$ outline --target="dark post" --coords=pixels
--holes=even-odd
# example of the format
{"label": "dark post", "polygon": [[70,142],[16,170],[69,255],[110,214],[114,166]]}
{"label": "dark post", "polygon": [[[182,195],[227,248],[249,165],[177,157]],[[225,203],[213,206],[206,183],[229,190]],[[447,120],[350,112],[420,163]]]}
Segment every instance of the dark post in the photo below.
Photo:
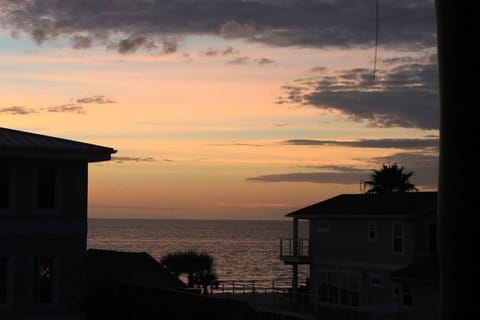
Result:
{"label": "dark post", "polygon": [[464,163],[467,143],[463,141],[466,137],[463,127],[468,123],[465,117],[465,109],[467,105],[472,106],[472,102],[479,99],[473,95],[479,90],[473,90],[472,81],[468,74],[476,74],[478,62],[471,59],[473,51],[472,42],[476,37],[477,28],[472,25],[473,3],[464,1],[436,0],[439,69],[440,109],[440,161],[439,184],[438,217],[440,280],[441,299],[440,304],[441,320],[467,319],[467,303],[473,299],[470,295],[471,290],[464,287],[472,284],[472,273],[467,272],[468,264],[466,255],[473,252],[468,248],[474,248],[466,236],[470,233],[467,226],[472,220],[474,211],[465,211],[464,199],[466,188],[464,176],[466,173]]}

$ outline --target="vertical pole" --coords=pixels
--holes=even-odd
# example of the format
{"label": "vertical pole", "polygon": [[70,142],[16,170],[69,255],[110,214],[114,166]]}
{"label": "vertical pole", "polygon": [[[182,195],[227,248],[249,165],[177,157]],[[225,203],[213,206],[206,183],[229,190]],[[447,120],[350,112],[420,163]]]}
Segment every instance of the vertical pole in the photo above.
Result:
{"label": "vertical pole", "polygon": [[474,82],[466,76],[465,72],[476,74],[474,51],[471,40],[476,38],[477,30],[477,22],[474,17],[473,3],[462,1],[436,0],[437,29],[439,68],[440,124],[440,159],[438,207],[439,260],[440,266],[440,315],[441,320],[468,319],[467,315],[473,311],[470,293],[473,288],[462,287],[471,284],[471,279],[475,277],[471,269],[471,262],[467,260],[467,253],[473,252],[473,238],[471,221],[474,211],[465,210],[465,201],[466,193],[465,176],[468,172],[465,167],[465,162],[464,158],[468,153],[466,148],[473,148],[462,141],[468,135],[464,130],[465,124],[470,122],[466,117],[466,106],[473,107],[472,101],[478,100]]}
{"label": "vertical pole", "polygon": [[[298,234],[298,218],[294,218],[293,221],[293,256],[296,257],[298,256],[298,241],[299,243]],[[298,286],[298,266],[299,265],[294,262],[292,265],[292,293],[295,298],[297,292]]]}

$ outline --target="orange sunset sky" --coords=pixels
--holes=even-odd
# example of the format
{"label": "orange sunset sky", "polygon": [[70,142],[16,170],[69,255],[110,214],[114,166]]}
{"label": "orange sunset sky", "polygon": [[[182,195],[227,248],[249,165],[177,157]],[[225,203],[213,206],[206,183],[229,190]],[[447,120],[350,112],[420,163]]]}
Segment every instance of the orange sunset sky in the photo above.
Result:
{"label": "orange sunset sky", "polygon": [[378,57],[373,78],[376,26],[375,1],[211,0],[198,1],[188,0],[166,1],[142,0],[106,1],[16,1],[0,0],[0,126],[113,147],[118,151],[110,162],[89,164],[89,218],[146,218],[267,219],[281,219],[288,212],[338,194],[360,192],[360,181],[368,179],[371,169],[377,169],[384,163],[396,163],[415,173],[411,180],[421,190],[436,190],[438,165],[438,90],[434,3],[428,0],[380,1],[378,25]]}

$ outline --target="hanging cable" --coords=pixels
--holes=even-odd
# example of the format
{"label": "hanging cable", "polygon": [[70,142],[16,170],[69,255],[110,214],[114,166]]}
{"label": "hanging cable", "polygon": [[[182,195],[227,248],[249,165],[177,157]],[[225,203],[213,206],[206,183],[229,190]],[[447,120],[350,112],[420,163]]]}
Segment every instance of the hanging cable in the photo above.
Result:
{"label": "hanging cable", "polygon": [[374,59],[373,74],[373,78],[374,80],[376,76],[377,60],[378,44],[379,26],[379,0],[374,0],[376,1],[375,24],[375,42]]}

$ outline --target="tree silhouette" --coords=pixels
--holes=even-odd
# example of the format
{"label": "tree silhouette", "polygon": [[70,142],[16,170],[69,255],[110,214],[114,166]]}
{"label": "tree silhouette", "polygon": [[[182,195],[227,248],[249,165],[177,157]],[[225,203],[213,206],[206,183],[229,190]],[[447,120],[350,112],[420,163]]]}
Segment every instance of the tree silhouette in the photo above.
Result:
{"label": "tree silhouette", "polygon": [[372,170],[373,172],[370,176],[370,180],[364,181],[362,182],[363,188],[362,192],[366,189],[365,193],[373,193],[375,194],[387,192],[403,192],[418,191],[414,184],[410,183],[409,179],[415,172],[404,172],[404,166],[400,167],[395,163],[393,164],[383,164],[381,170]]}
{"label": "tree silhouette", "polygon": [[208,293],[207,288],[217,282],[217,276],[214,270],[214,258],[209,254],[205,252],[198,252],[194,250],[190,250],[186,251],[179,251],[167,254],[162,257],[159,263],[164,266],[166,270],[178,277],[185,275],[187,279],[187,287],[190,288],[198,287],[202,288],[203,293]]}

